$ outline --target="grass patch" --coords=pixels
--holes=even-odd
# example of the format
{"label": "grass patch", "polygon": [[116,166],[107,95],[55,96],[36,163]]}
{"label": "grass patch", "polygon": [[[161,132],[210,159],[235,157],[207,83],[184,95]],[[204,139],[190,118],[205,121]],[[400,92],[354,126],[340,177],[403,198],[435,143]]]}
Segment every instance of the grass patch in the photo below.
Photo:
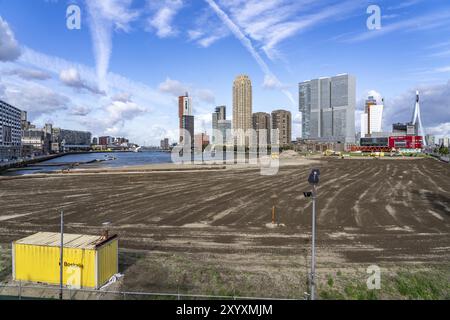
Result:
{"label": "grass patch", "polygon": [[366,285],[367,275],[361,271],[343,275],[339,270],[335,278],[328,276],[319,286],[318,292],[321,299],[336,300],[346,299],[351,300],[368,300],[391,299],[440,300],[446,300],[450,299],[450,270],[447,265],[442,267],[432,267],[428,269],[402,268],[390,273],[385,271],[381,278],[381,288],[378,290],[369,290]]}
{"label": "grass patch", "polygon": [[10,249],[3,246],[0,246],[0,283],[6,281],[10,276],[11,278],[12,270],[12,263]]}
{"label": "grass patch", "polygon": [[404,297],[408,299],[423,299],[427,300],[450,299],[450,285],[449,278],[445,279],[437,273],[421,271],[421,272],[414,273],[400,272],[394,280],[397,291]]}

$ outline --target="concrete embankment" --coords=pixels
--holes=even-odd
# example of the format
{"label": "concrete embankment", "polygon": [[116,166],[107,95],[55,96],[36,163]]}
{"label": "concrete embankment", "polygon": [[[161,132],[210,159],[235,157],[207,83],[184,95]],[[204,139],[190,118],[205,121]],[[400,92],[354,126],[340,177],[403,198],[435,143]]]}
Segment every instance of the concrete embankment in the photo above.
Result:
{"label": "concrete embankment", "polygon": [[0,165],[0,174],[5,171],[9,169],[17,168],[21,168],[34,164],[46,161],[65,156],[66,155],[73,154],[77,154],[75,153],[61,153],[59,154],[49,155],[45,156],[37,157],[33,159],[24,160],[24,161],[1,164]]}

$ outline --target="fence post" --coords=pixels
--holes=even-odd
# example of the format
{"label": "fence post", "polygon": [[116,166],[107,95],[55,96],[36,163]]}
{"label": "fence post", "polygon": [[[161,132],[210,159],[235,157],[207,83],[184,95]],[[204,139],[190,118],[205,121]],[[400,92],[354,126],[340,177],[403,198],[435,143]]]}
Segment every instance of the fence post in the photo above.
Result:
{"label": "fence post", "polygon": [[19,300],[21,300],[22,294],[21,290],[22,291],[21,281],[19,281]]}

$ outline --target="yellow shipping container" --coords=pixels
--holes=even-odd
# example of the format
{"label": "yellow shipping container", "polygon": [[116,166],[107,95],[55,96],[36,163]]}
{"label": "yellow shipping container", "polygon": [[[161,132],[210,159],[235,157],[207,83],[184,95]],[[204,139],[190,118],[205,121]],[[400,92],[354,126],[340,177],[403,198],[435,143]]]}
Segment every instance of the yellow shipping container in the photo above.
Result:
{"label": "yellow shipping container", "polygon": [[[106,239],[100,236],[79,235],[71,234],[64,234],[63,265],[63,284],[71,287],[88,288],[99,288],[105,284],[112,276],[118,273],[118,240],[117,236],[113,236]],[[50,284],[60,284],[60,233],[55,233],[41,232],[20,240],[13,242],[12,246],[13,260],[12,258],[13,280],[20,281],[36,282]]]}

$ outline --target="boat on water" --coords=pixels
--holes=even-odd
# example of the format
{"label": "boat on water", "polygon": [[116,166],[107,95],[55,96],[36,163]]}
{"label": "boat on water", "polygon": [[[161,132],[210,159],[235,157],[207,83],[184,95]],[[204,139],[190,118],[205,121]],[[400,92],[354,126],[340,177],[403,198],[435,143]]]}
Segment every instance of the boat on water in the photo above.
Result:
{"label": "boat on water", "polygon": [[105,155],[105,157],[104,161],[112,161],[117,159],[116,157],[109,155]]}

